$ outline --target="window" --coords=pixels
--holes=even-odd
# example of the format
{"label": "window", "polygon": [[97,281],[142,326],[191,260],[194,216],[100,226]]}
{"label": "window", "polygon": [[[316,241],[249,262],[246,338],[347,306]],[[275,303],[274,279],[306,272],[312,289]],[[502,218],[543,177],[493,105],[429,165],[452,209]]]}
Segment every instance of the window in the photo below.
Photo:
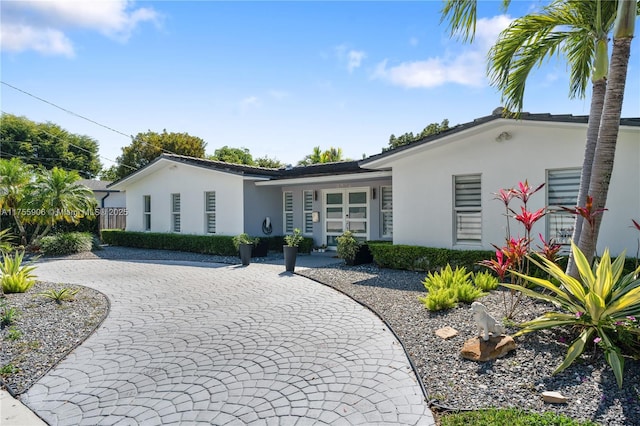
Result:
{"label": "window", "polygon": [[482,237],[481,228],[481,175],[466,175],[464,176],[454,176],[454,234],[456,243],[480,243]]}
{"label": "window", "polygon": [[555,243],[566,245],[570,244],[574,228],[575,216],[560,209],[561,206],[573,208],[577,205],[577,199],[580,183],[581,169],[566,169],[564,170],[549,170],[547,173],[547,203],[549,212],[546,216],[547,220],[547,235],[548,239],[553,239]]}
{"label": "window", "polygon": [[292,233],[294,229],[293,226],[293,193],[289,191],[283,193],[283,217],[284,221],[283,225],[284,233]]}
{"label": "window", "polygon": [[381,207],[382,229],[382,236],[389,238],[393,236],[393,210],[392,187],[390,186],[381,186]]}
{"label": "window", "polygon": [[313,191],[305,190],[303,193],[303,220],[304,226],[303,233],[310,236],[313,232],[313,216],[312,212],[313,206]]}
{"label": "window", "polygon": [[209,192],[205,192],[205,231],[212,234],[216,232],[216,194],[214,190]]}
{"label": "window", "polygon": [[179,193],[175,194],[171,194],[172,218],[172,232],[180,232],[181,225],[180,220],[181,220],[180,215],[180,208],[181,210],[180,201],[180,194]]}
{"label": "window", "polygon": [[149,195],[144,195],[143,198],[143,228],[146,232],[151,230],[151,196]]}

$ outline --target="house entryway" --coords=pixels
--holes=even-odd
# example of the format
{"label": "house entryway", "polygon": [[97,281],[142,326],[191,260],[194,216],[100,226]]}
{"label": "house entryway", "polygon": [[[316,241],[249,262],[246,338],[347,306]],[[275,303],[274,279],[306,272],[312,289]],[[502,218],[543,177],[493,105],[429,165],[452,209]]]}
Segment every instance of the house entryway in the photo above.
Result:
{"label": "house entryway", "polygon": [[335,248],[337,245],[337,237],[347,230],[351,231],[356,239],[363,241],[369,240],[369,188],[351,188],[337,190],[333,189],[323,192],[324,223],[323,232],[323,239],[329,248]]}

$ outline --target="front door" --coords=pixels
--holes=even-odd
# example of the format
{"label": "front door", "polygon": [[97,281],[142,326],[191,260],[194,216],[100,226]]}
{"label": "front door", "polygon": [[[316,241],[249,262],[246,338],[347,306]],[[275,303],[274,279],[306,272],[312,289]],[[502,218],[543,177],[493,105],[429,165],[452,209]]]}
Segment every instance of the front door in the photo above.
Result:
{"label": "front door", "polygon": [[337,237],[347,230],[351,231],[356,239],[361,241],[365,241],[369,238],[368,188],[358,188],[356,189],[332,190],[325,191],[324,196],[324,216],[325,220],[324,233],[324,239],[327,246],[334,249],[337,245]]}

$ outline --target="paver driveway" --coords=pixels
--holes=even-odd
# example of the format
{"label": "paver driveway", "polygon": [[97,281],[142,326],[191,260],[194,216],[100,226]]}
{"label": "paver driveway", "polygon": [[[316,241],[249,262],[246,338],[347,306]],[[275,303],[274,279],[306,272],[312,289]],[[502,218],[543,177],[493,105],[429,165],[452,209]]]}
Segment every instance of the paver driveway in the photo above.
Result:
{"label": "paver driveway", "polygon": [[411,424],[433,425],[434,421],[399,342],[376,316],[347,297],[308,279],[283,272],[282,266],[252,264],[246,267],[211,264],[178,263],[168,264],[99,260],[67,261],[40,263],[36,272],[41,280],[87,285],[105,293],[111,301],[111,312],[101,328],[23,395],[22,400],[50,424],[85,425],[112,424],[130,425],[185,424]]}

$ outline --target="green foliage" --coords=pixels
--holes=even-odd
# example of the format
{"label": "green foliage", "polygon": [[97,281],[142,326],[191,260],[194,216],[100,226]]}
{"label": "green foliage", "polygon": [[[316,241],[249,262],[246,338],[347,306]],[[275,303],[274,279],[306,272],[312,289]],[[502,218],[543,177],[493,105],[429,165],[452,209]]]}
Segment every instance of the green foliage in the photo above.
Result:
{"label": "green foliage", "polygon": [[0,117],[0,143],[3,147],[0,151],[0,158],[20,158],[32,165],[42,166],[48,169],[55,167],[71,170],[78,170],[84,178],[93,178],[98,175],[102,166],[99,160],[98,141],[87,136],[70,133],[59,126],[50,122],[42,123],[37,123],[23,117],[3,113]]}
{"label": "green foliage", "polygon": [[73,290],[65,287],[59,290],[52,289],[48,289],[48,290],[44,292],[38,293],[38,297],[39,296],[55,301],[58,304],[62,304],[62,301],[73,300],[75,296],[79,291],[79,289],[75,289]]}
{"label": "green foliage", "polygon": [[89,233],[72,232],[70,233],[66,233],[43,237],[40,243],[40,247],[43,253],[48,256],[60,256],[83,252],[91,251],[93,247],[93,235]]}
{"label": "green foliage", "polygon": [[[600,262],[591,269],[587,259],[577,246],[572,244],[573,254],[581,280],[571,277],[556,265],[544,258],[540,258],[541,263],[530,259],[548,274],[560,282],[559,286],[540,278],[517,274],[538,287],[533,289],[511,284],[500,284],[511,289],[520,291],[524,294],[534,298],[550,302],[561,308],[564,312],[548,312],[533,320],[520,324],[522,329],[515,334],[520,335],[533,331],[561,326],[577,327],[582,330],[579,336],[570,346],[564,361],[555,369],[554,374],[562,371],[572,364],[583,352],[587,343],[592,341],[601,344],[604,348],[607,361],[612,368],[619,387],[622,387],[623,379],[624,361],[620,349],[615,343],[616,325],[626,320],[640,318],[640,279],[636,279],[640,268],[623,277],[624,255],[619,256],[613,263],[606,248]],[[627,330],[640,336],[640,329],[635,326]]]}
{"label": "green foliage", "polygon": [[449,309],[457,306],[457,301],[455,289],[445,288],[440,288],[429,292],[426,296],[417,297],[426,307],[429,311],[435,311]]}
{"label": "green foliage", "polygon": [[19,315],[19,311],[14,307],[8,307],[3,300],[0,306],[0,327],[4,328],[4,327],[12,324],[16,320]]}
{"label": "green foliage", "polygon": [[496,289],[498,286],[498,279],[493,275],[487,271],[484,271],[473,274],[473,281],[476,287],[486,292]]}
{"label": "green foliage", "polygon": [[187,133],[169,133],[164,129],[162,133],[158,133],[150,131],[137,134],[130,145],[122,148],[122,154],[116,158],[117,166],[112,170],[107,172],[106,175],[113,180],[122,178],[130,174],[134,171],[149,164],[166,151],[171,153],[199,158],[203,158],[205,154],[206,141],[198,137],[192,136]]}
{"label": "green foliage", "polygon": [[301,230],[297,228],[295,228],[293,232],[293,234],[286,235],[284,236],[284,240],[287,246],[292,247],[298,247],[302,241],[303,239],[301,232]]}
{"label": "green foliage", "polygon": [[159,233],[133,232],[117,230],[102,230],[102,242],[112,245],[152,249],[173,250],[227,256],[234,256],[238,254],[233,242],[232,236],[211,235],[193,235],[169,233]]}
{"label": "green foliage", "polygon": [[535,413],[513,408],[501,409],[492,408],[490,409],[455,413],[443,415],[440,419],[440,426],[466,426],[470,425],[479,426],[492,426],[499,425],[522,426],[597,426],[597,424],[589,421],[583,422],[576,421],[563,415],[559,415],[552,412],[546,412],[542,414]]}
{"label": "green foliage", "polygon": [[0,231],[0,254],[5,253],[11,251],[13,247],[13,243],[15,240],[13,233],[12,235],[10,229],[4,229]]}
{"label": "green foliage", "polygon": [[248,148],[233,148],[226,146],[224,146],[215,150],[213,155],[207,156],[207,159],[212,160],[235,164],[249,165],[251,166],[256,165],[250,152]]}
{"label": "green foliage", "polygon": [[313,152],[305,157],[304,159],[298,162],[298,166],[306,166],[314,164],[335,162],[346,161],[350,160],[343,158],[343,153],[341,148],[337,148],[331,147],[323,152],[320,147],[317,146],[313,148]]}
{"label": "green foliage", "polygon": [[448,309],[457,305],[457,302],[469,303],[486,294],[472,284],[471,280],[472,272],[467,272],[465,267],[457,267],[454,271],[448,263],[440,272],[432,273],[428,273],[423,283],[428,293],[425,297],[418,297],[429,310],[435,310]]}
{"label": "green foliage", "polygon": [[419,133],[415,135],[412,132],[406,133],[398,137],[392,134],[389,139],[389,145],[387,148],[383,148],[383,152],[421,140],[429,136],[441,133],[443,131],[449,129],[449,123],[448,119],[444,119],[441,123],[432,123],[427,126]]}
{"label": "green foliage", "polygon": [[7,332],[7,334],[5,338],[5,340],[9,340],[14,341],[19,340],[22,336],[22,332],[18,329],[14,327],[10,327]]}
{"label": "green foliage", "polygon": [[255,159],[255,165],[261,167],[278,169],[284,167],[284,164],[282,163],[278,160],[274,158],[270,158],[265,155],[264,157],[260,157]]}
{"label": "green foliage", "polygon": [[453,267],[458,266],[473,270],[477,263],[494,255],[493,251],[475,250],[453,250],[441,248],[436,248],[402,245],[395,245],[383,242],[368,242],[369,249],[373,255],[375,263],[382,268],[421,271],[435,271],[445,267],[448,263]]}
{"label": "green foliage", "polygon": [[18,368],[13,365],[9,363],[0,367],[0,376],[7,376],[19,372]]}
{"label": "green foliage", "polygon": [[24,255],[24,251],[16,251],[13,255],[7,254],[3,254],[3,261],[0,265],[0,274],[1,272],[0,282],[4,293],[24,293],[35,284],[35,276],[32,272],[36,269],[35,266],[26,265],[22,265]]}
{"label": "green foliage", "polygon": [[260,239],[257,237],[253,238],[248,235],[249,234],[243,233],[233,237],[234,248],[235,246],[236,250],[238,250],[241,244],[247,244],[256,245],[259,243]]}
{"label": "green foliage", "polygon": [[351,231],[345,231],[341,236],[336,237],[337,243],[337,255],[346,261],[351,262],[354,260],[359,250],[361,245],[357,239],[353,235]]}

